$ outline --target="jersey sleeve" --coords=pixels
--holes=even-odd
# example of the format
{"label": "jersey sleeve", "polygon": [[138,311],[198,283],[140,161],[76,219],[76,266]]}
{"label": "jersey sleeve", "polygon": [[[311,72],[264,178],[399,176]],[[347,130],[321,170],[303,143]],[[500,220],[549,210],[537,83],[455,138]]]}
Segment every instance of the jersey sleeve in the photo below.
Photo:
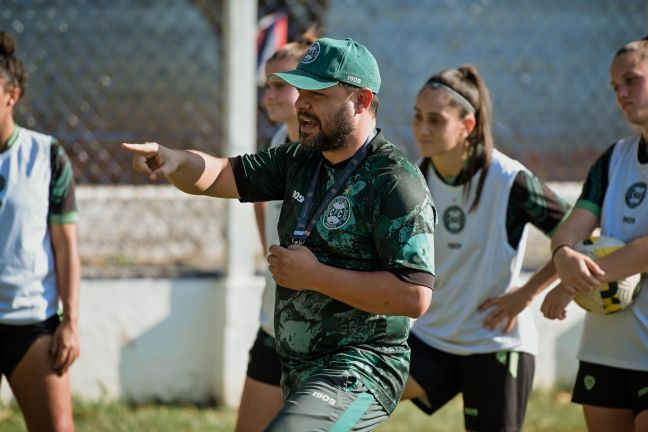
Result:
{"label": "jersey sleeve", "polygon": [[50,151],[50,160],[52,176],[50,182],[49,207],[48,218],[49,224],[66,224],[78,222],[78,213],[76,204],[75,189],[75,185],[72,165],[62,146],[58,142],[57,140],[53,139]]}
{"label": "jersey sleeve", "polygon": [[375,209],[375,220],[373,236],[383,268],[395,274],[399,279],[431,287],[433,286],[435,270],[434,263],[434,227],[437,219],[435,206],[418,168],[413,163],[409,169],[405,169],[385,182],[377,180],[379,190],[385,193]]}
{"label": "jersey sleeve", "polygon": [[529,171],[521,170],[517,174],[511,189],[507,213],[507,232],[510,245],[517,249],[526,223],[530,223],[550,237],[553,232],[566,217],[570,209],[568,202],[552,190],[544,183]]}
{"label": "jersey sleeve", "polygon": [[582,191],[576,203],[575,207],[584,209],[589,211],[596,216],[600,217],[603,204],[609,181],[609,167],[613,151],[616,144],[614,144],[596,160],[590,169],[586,180],[583,186]]}
{"label": "jersey sleeve", "polygon": [[294,162],[297,149],[295,145],[281,145],[258,153],[239,156],[230,159],[241,202],[257,202],[284,199],[284,194],[288,167]]}

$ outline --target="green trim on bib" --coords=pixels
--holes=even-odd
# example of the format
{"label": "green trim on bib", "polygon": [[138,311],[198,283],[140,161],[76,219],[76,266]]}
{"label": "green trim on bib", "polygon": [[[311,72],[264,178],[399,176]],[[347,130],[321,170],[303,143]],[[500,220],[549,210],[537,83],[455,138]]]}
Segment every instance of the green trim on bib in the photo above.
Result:
{"label": "green trim on bib", "polygon": [[596,216],[599,217],[601,216],[601,211],[602,211],[601,207],[596,204],[589,201],[583,200],[578,200],[574,207],[575,208],[581,208],[590,212]]}
{"label": "green trim on bib", "polygon": [[60,215],[51,215],[49,218],[49,223],[52,225],[57,225],[66,224],[77,223],[79,219],[78,216],[78,212],[70,212]]}
{"label": "green trim on bib", "polygon": [[16,141],[18,137],[19,132],[21,128],[20,127],[16,125],[14,129],[14,130],[6,143],[3,151],[5,151],[9,149]]}

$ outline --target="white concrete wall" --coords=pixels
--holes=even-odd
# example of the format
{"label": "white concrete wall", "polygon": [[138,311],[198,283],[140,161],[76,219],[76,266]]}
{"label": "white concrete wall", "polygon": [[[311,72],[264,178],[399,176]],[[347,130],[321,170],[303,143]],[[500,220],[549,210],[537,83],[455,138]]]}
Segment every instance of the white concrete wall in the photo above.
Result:
{"label": "white concrete wall", "polygon": [[[74,393],[87,400],[105,400],[124,398],[140,401],[161,401],[204,402],[210,399],[234,407],[239,400],[247,364],[247,354],[256,333],[263,278],[257,277],[248,281],[239,281],[227,287],[226,279],[139,279],[83,280],[81,300],[81,356],[72,369],[72,384]],[[540,354],[537,359],[535,386],[550,387],[558,383],[570,383],[577,369],[575,357],[584,312],[571,304],[564,322],[548,321],[539,315],[540,296],[533,304],[540,335]],[[2,399],[7,400],[11,395],[5,381],[1,391]],[[228,289],[238,289],[236,296],[225,296]],[[224,303],[225,297],[237,300]]]}
{"label": "white concrete wall", "polygon": [[[90,400],[125,398],[141,401],[172,401],[203,402],[211,399],[228,406],[235,406],[239,400],[247,364],[247,354],[257,329],[260,296],[264,281],[262,277],[234,277],[225,278],[108,279],[86,278],[82,280],[81,303],[81,356],[72,369],[72,383],[75,394]],[[578,347],[584,312],[574,305],[569,306],[567,319],[563,321],[548,321],[539,312],[542,294],[532,304],[540,337],[540,351],[536,364],[535,387],[550,387],[557,384],[570,385],[577,370],[576,352]],[[535,255],[538,263],[548,258],[548,239],[532,231],[526,255]],[[551,187],[558,191],[570,202],[574,202],[580,190],[580,183],[551,183]],[[9,399],[10,393],[6,382],[0,387],[0,399]],[[250,212],[241,226],[253,226]],[[184,207],[198,200],[182,200]],[[218,239],[207,236],[209,241],[218,243]],[[90,197],[84,207],[90,208]]]}
{"label": "white concrete wall", "polygon": [[[81,292],[81,355],[71,371],[74,394],[89,400],[125,398],[141,401],[163,401],[202,402],[213,400],[232,406],[239,400],[247,363],[247,354],[258,327],[258,315],[263,278],[257,277],[238,287],[237,301],[226,305],[222,301],[225,297],[225,279],[143,279],[83,280]],[[7,400],[11,395],[5,380],[1,390],[2,399]],[[225,338],[225,332],[235,336]]]}

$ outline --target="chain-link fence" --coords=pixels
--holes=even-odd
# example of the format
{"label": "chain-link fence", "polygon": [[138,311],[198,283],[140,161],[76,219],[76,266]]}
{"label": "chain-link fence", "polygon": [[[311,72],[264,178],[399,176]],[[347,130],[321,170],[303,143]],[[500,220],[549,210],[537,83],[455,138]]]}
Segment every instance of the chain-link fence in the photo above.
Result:
{"label": "chain-link fence", "polygon": [[109,184],[139,182],[142,176],[135,176],[130,168],[130,157],[118,149],[119,143],[157,140],[180,147],[194,147],[217,153],[221,134],[219,90],[222,50],[218,29],[220,24],[212,20],[219,15],[220,1],[187,2],[172,0],[144,1],[112,0],[63,0],[41,1],[3,0],[0,15],[0,27],[15,35],[18,42],[18,53],[26,63],[31,76],[27,93],[17,112],[17,121],[27,127],[46,131],[61,140],[74,162],[77,181],[82,183]]}
{"label": "chain-link fence", "polygon": [[[323,36],[351,37],[367,45],[378,59],[383,79],[379,123],[388,137],[413,157],[417,157],[410,129],[413,100],[421,84],[435,71],[471,62],[479,68],[493,94],[496,146],[522,161],[545,180],[582,180],[595,157],[628,130],[609,89],[609,62],[617,47],[646,33],[647,0],[612,2],[605,0],[496,0],[260,0],[258,17],[282,10],[289,18],[288,38],[293,39],[315,24]],[[19,124],[55,135],[63,144],[74,162],[77,181],[83,185],[122,185],[149,181],[131,170],[129,156],[118,148],[119,143],[155,140],[179,148],[196,148],[222,155],[223,107],[223,0],[1,0],[0,28],[16,36],[19,56],[24,59],[31,75],[29,88],[15,115]],[[195,199],[180,199],[164,190],[145,188],[130,196],[117,188],[93,189],[81,193],[81,248],[85,265],[135,267],[145,264],[161,267],[220,268],[224,251],[222,205]],[[260,139],[267,137],[273,125],[260,123]],[[138,234],[127,227],[133,219],[141,222]]]}
{"label": "chain-link fence", "polygon": [[391,139],[415,154],[410,125],[414,98],[423,82],[436,71],[470,63],[478,67],[492,93],[494,108],[494,133],[497,146],[520,160],[545,180],[583,180],[593,160],[617,139],[630,133],[616,104],[610,87],[609,68],[612,56],[624,43],[641,38],[648,27],[647,0],[626,0],[619,2],[604,0],[496,0],[375,0],[368,2],[357,0],[333,0],[325,17],[328,33],[337,37],[350,37],[364,42],[377,57],[383,79],[380,122]]}

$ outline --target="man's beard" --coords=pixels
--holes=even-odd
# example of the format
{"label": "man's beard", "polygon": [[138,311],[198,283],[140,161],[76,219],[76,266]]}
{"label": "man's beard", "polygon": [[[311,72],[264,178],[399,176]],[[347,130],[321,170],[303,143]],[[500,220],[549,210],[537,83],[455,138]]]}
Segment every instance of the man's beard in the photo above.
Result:
{"label": "man's beard", "polygon": [[344,105],[340,110],[336,113],[330,122],[331,125],[334,125],[335,129],[328,133],[323,131],[321,123],[318,119],[307,114],[303,116],[315,121],[318,120],[320,131],[314,136],[310,137],[302,132],[300,127],[300,141],[305,149],[312,151],[329,151],[344,148],[349,143],[349,138],[352,134],[354,130],[354,126],[352,120],[352,116],[348,111]]}

